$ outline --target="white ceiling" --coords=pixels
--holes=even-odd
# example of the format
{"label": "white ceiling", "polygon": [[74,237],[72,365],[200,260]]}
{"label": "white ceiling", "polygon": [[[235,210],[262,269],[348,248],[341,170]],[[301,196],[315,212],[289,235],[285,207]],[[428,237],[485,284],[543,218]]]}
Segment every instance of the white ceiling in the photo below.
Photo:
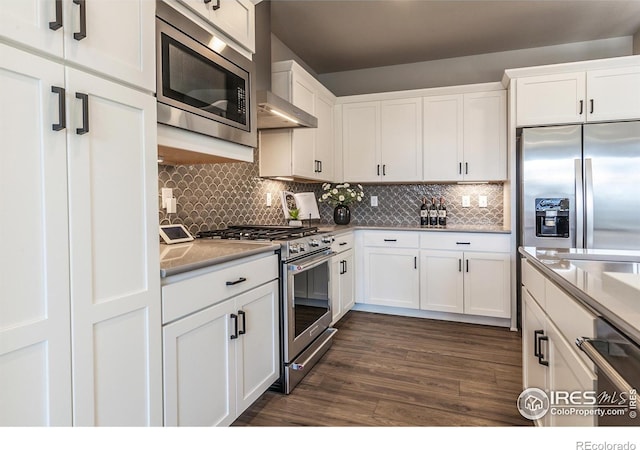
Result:
{"label": "white ceiling", "polygon": [[466,1],[404,0],[271,0],[271,31],[318,74],[433,60],[633,35],[640,30],[640,0],[627,1],[609,0],[551,0],[539,1],[517,0],[490,1],[478,0]]}

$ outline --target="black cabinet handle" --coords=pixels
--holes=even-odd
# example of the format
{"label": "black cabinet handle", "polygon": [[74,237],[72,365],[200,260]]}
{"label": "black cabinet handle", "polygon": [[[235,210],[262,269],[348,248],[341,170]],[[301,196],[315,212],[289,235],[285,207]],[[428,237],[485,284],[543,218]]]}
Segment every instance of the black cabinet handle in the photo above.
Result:
{"label": "black cabinet handle", "polygon": [[468,174],[468,162],[465,162],[465,174]]}
{"label": "black cabinet handle", "polygon": [[346,264],[346,260],[341,260],[340,263],[340,275],[342,275],[346,273],[347,271]]}
{"label": "black cabinet handle", "polygon": [[76,133],[80,136],[89,132],[89,107],[88,94],[80,93],[76,93],[75,96],[78,100],[79,98],[82,102],[82,127],[76,129]]}
{"label": "black cabinet handle", "polygon": [[384,239],[384,242],[397,242],[397,239]]}
{"label": "black cabinet handle", "polygon": [[417,257],[414,256],[414,269],[417,269]]}
{"label": "black cabinet handle", "polygon": [[241,316],[242,320],[242,329],[236,334],[241,335],[247,334],[246,333],[246,314],[243,310],[239,310],[238,312],[238,316]]}
{"label": "black cabinet handle", "polygon": [[238,316],[235,314],[230,314],[230,316],[234,323],[234,334],[233,332],[230,336],[230,339],[237,339],[238,337]]}
{"label": "black cabinet handle", "polygon": [[455,243],[458,245],[468,245],[472,244],[470,242],[458,241]]}
{"label": "black cabinet handle", "polygon": [[462,175],[462,162],[459,162],[459,174]]}
{"label": "black cabinet handle", "polygon": [[51,86],[51,92],[57,94],[58,94],[58,106],[59,122],[56,124],[52,124],[52,131],[58,131],[62,130],[66,128],[66,123],[65,106],[66,104],[65,89],[61,87],[55,86]]}
{"label": "black cabinet handle", "polygon": [[340,241],[339,246],[342,246],[347,245],[347,242],[341,242]]}
{"label": "black cabinet handle", "polygon": [[80,26],[80,32],[74,32],[73,37],[75,40],[79,41],[87,37],[86,24],[86,4],[85,0],[73,0],[73,4],[79,5],[80,9],[79,8]]}
{"label": "black cabinet handle", "polygon": [[204,4],[207,4],[211,2],[211,0],[204,0]]}
{"label": "black cabinet handle", "polygon": [[386,176],[386,165],[387,164],[383,165],[383,176]]}
{"label": "black cabinet handle", "polygon": [[459,261],[459,272],[462,272],[462,259],[457,260]]}
{"label": "black cabinet handle", "polygon": [[582,115],[583,114],[583,110],[584,102],[585,101],[581,100],[579,102],[580,107],[579,111],[579,115]]}
{"label": "black cabinet handle", "polygon": [[543,335],[544,331],[545,330],[535,330],[534,333],[534,356],[539,357],[540,355],[539,342],[538,337],[539,335]]}
{"label": "black cabinet handle", "polygon": [[213,8],[211,9],[216,10],[220,8],[220,0],[216,0],[216,4],[211,7]]}
{"label": "black cabinet handle", "polygon": [[227,281],[226,284],[227,286],[231,286],[236,285],[243,282],[247,281],[247,279],[243,277],[240,277],[238,280],[234,281]]}
{"label": "black cabinet handle", "polygon": [[469,270],[469,260],[467,260],[469,259],[465,260],[466,266],[466,271],[468,274]]}
{"label": "black cabinet handle", "polygon": [[538,343],[539,351],[538,360],[539,364],[546,366],[549,366],[549,361],[544,359],[545,357],[543,353],[542,352],[542,346],[541,342],[544,341],[548,341],[549,340],[547,336],[540,336],[538,339]]}
{"label": "black cabinet handle", "polygon": [[380,176],[380,166],[378,163],[377,168],[377,176]]}
{"label": "black cabinet handle", "polygon": [[62,7],[62,0],[56,0],[55,5],[55,20],[51,22],[49,22],[49,28],[54,31],[57,30],[63,26]]}
{"label": "black cabinet handle", "polygon": [[319,161],[319,172],[322,173],[323,169],[322,165],[322,161]]}
{"label": "black cabinet handle", "polygon": [[594,112],[594,100],[592,99],[590,99],[590,114],[593,114]]}

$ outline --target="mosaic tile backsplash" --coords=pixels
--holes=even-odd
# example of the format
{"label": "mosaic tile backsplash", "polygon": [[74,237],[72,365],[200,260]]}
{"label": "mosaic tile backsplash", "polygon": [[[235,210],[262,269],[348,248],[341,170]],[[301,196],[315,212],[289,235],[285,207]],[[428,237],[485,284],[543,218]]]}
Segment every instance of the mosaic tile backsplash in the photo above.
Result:
{"label": "mosaic tile backsplash", "polygon": [[[254,155],[254,163],[228,163],[174,166],[159,165],[159,179],[158,200],[160,224],[181,223],[193,234],[202,230],[219,229],[238,224],[283,225],[287,223],[281,207],[280,192],[284,190],[295,192],[314,192],[318,198],[322,193],[322,184],[297,183],[259,178],[258,151]],[[364,184],[365,199],[361,202],[351,206],[352,225],[398,226],[419,226],[419,213],[422,197],[444,197],[448,215],[448,225],[503,225],[503,184],[420,184],[370,185]],[[167,214],[161,206],[160,188],[172,188],[177,202],[177,214]],[[333,225],[333,208],[323,203],[319,203],[320,220],[313,223]],[[487,195],[488,208],[478,208],[478,195]],[[471,196],[471,207],[461,208],[461,198],[464,194]],[[370,207],[370,198],[373,194],[378,197],[378,207]],[[272,207],[266,207],[267,192],[272,194]]]}

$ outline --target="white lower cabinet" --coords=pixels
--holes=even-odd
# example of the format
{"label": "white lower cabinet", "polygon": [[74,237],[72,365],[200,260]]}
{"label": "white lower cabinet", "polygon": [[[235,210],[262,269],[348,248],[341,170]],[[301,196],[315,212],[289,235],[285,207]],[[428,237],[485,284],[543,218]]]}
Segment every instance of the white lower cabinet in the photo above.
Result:
{"label": "white lower cabinet", "polygon": [[418,260],[419,256],[418,243],[418,234],[410,232],[380,232],[373,231],[365,233],[363,255],[364,293],[363,303],[376,305],[415,309],[419,309],[419,281]]}
{"label": "white lower cabinet", "polygon": [[230,424],[268,388],[279,376],[279,310],[278,281],[272,281],[237,296],[214,305],[165,326],[163,331],[164,353],[164,376],[165,426],[225,426]]}
{"label": "white lower cabinet", "polygon": [[[421,237],[420,266],[420,284],[421,288],[420,309],[434,311],[465,314],[501,318],[509,318],[511,314],[510,302],[510,256],[507,252],[509,235],[492,235],[448,233],[424,233]],[[465,248],[490,251],[461,251],[456,248]]]}
{"label": "white lower cabinet", "polygon": [[[556,288],[548,279],[544,280],[546,286],[544,292],[538,289],[537,282],[541,275],[527,262],[523,260],[523,270],[530,274],[522,280],[526,283],[530,280],[536,288],[532,290],[525,284],[522,289],[523,321],[522,337],[523,369],[523,388],[540,388],[549,395],[556,392],[582,393],[596,390],[596,377],[592,363],[586,363],[575,346],[567,337],[568,327],[562,323],[566,317],[558,317],[542,306],[547,301],[545,291],[553,292]],[[547,414],[535,423],[540,426],[595,426],[595,414],[562,414],[562,406],[573,406],[563,401],[555,403]],[[578,326],[582,330],[593,328],[594,317],[584,309],[582,316],[573,314],[570,327]],[[577,308],[585,309],[572,300]],[[590,405],[579,405],[582,410]]]}
{"label": "white lower cabinet", "polygon": [[332,258],[331,267],[331,281],[332,295],[331,299],[332,317],[332,325],[336,322],[353,307],[355,302],[354,279],[354,253],[353,249],[348,249]]}

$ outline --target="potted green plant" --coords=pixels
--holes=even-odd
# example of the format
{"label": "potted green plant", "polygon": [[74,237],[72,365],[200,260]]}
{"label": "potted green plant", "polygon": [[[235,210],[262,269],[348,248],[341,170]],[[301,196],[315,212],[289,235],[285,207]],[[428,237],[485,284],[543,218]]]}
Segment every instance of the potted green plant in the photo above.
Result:
{"label": "potted green plant", "polygon": [[302,223],[300,219],[299,221],[299,214],[300,212],[298,208],[290,208],[289,211],[289,216],[290,220],[289,221],[289,225],[294,226],[302,226]]}

